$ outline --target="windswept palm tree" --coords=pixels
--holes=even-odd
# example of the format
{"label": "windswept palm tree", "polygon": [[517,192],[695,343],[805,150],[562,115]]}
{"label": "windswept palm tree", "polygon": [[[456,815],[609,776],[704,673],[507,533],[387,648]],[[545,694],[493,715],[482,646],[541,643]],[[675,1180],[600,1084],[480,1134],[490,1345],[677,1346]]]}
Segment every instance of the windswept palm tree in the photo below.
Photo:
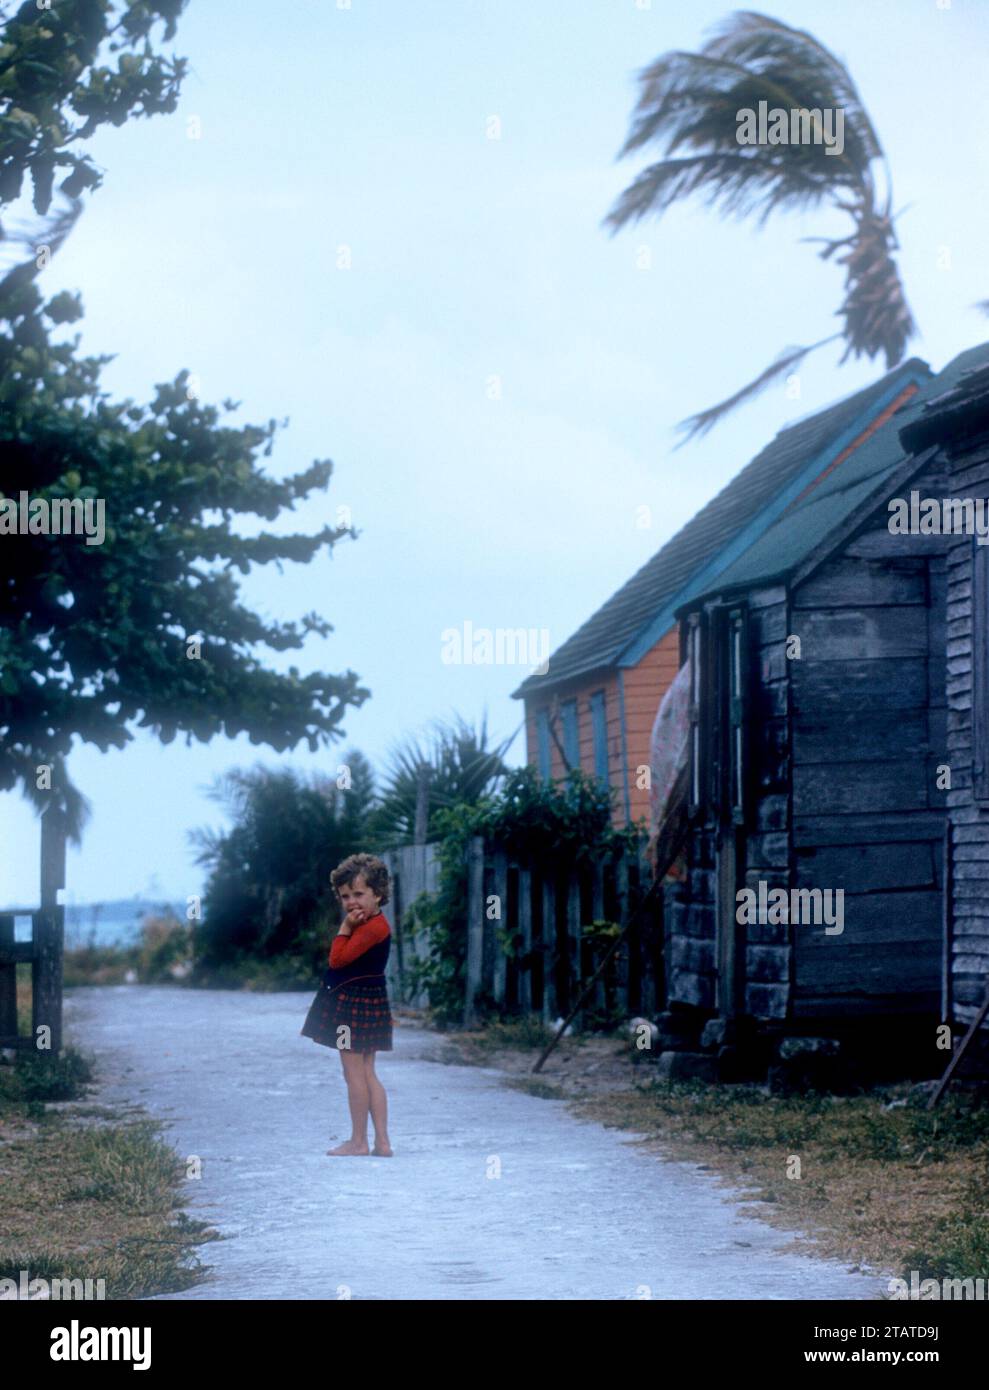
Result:
{"label": "windswept palm tree", "polygon": [[[681,422],[682,443],[709,430],[723,415],[793,369],[810,351],[839,338],[846,343],[841,363],[850,357],[885,355],[887,371],[900,362],[915,328],[897,268],[889,172],[876,131],[846,67],[812,35],[757,12],[736,12],[720,24],[697,54],[675,51],[664,55],[640,73],[642,88],[630,131],[618,159],[658,141],[665,157],[643,170],[623,192],[604,222],[614,231],[651,213],[659,216],[679,200],[699,192],[724,215],[744,218],[756,214],[761,226],[775,210],[805,210],[831,203],[852,218],[852,230],[842,238],[809,238],[825,243],[819,255],[845,267],[845,298],[838,312],[844,323],[840,331],[807,346],[788,348],[750,383],[724,401]],[[843,111],[843,150],[820,143],[743,144],[738,141],[740,111],[758,111],[761,100],[770,108]]]}

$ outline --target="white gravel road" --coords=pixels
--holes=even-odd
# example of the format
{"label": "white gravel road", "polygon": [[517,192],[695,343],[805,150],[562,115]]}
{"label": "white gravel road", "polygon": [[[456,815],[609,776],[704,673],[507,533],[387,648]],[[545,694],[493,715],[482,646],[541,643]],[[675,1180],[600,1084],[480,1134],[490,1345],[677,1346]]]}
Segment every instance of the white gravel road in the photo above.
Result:
{"label": "white gravel road", "polygon": [[189,1214],[215,1225],[227,1239],[200,1246],[200,1259],[213,1267],[207,1281],[171,1298],[194,1299],[743,1299],[868,1299],[885,1289],[885,1280],[851,1272],[843,1264],[780,1252],[789,1238],[741,1211],[733,1195],[692,1165],[660,1160],[629,1145],[628,1135],[570,1117],[563,1102],[536,1098],[502,1085],[501,1072],[429,1061],[437,1042],[427,1031],[402,1024],[395,1028],[395,1052],[379,1054],[377,1068],[388,1093],[393,1158],[327,1157],[331,1138],[350,1134],[339,1057],[298,1034],[311,994],[269,994],[122,986],[66,991],[67,1040],[97,1055],[103,1073],[97,1100],[138,1104],[168,1122],[167,1137],[181,1155],[201,1158],[203,1177],[190,1180]]}

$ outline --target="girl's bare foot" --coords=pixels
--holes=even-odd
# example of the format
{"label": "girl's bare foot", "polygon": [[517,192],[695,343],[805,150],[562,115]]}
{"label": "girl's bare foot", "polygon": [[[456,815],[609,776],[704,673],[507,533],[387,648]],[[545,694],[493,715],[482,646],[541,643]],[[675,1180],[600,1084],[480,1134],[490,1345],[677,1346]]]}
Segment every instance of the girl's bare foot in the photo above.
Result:
{"label": "girl's bare foot", "polygon": [[390,1145],[386,1143],[382,1145],[376,1142],[375,1146],[372,1151],[373,1156],[393,1156],[393,1151]]}
{"label": "girl's bare foot", "polygon": [[350,1156],[369,1155],[369,1149],[367,1143],[360,1145],[352,1141],[346,1141],[335,1148],[326,1151],[327,1155],[336,1156]]}

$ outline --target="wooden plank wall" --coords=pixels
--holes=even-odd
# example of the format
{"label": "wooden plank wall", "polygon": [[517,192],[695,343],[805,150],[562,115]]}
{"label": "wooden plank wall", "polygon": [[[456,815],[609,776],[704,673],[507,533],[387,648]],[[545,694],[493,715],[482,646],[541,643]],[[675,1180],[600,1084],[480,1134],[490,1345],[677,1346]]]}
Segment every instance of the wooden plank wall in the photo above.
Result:
{"label": "wooden plank wall", "polygon": [[[940,1013],[942,978],[942,908],[945,793],[936,789],[936,767],[946,762],[947,713],[944,674],[946,574],[944,537],[890,535],[885,502],[868,528],[793,591],[790,628],[801,640],[801,658],[791,661],[793,885],[844,891],[844,933],[827,936],[823,926],[793,925],[793,1012],[796,1017]],[[945,478],[931,471],[909,484],[924,496],[945,497]]]}
{"label": "wooden plank wall", "polygon": [[[971,536],[952,536],[947,558],[947,723],[948,761],[953,782],[947,798],[952,830],[951,895],[949,920],[950,1000],[955,1020],[967,1027],[984,996],[989,969],[989,807],[975,803],[972,792],[972,657],[974,644],[972,578],[973,550]],[[986,498],[989,494],[989,434],[971,440],[953,461],[948,489],[936,496]]]}

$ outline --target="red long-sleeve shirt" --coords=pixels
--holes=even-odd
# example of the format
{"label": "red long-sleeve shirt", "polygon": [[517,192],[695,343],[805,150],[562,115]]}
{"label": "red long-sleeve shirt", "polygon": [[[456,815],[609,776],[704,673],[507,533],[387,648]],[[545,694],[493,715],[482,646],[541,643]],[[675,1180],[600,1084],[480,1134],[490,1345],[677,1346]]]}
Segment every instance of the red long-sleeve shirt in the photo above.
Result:
{"label": "red long-sleeve shirt", "polygon": [[349,936],[337,935],[332,942],[328,957],[328,962],[331,968],[338,969],[350,964],[373,946],[389,936],[390,928],[387,920],[381,912],[356,927]]}

